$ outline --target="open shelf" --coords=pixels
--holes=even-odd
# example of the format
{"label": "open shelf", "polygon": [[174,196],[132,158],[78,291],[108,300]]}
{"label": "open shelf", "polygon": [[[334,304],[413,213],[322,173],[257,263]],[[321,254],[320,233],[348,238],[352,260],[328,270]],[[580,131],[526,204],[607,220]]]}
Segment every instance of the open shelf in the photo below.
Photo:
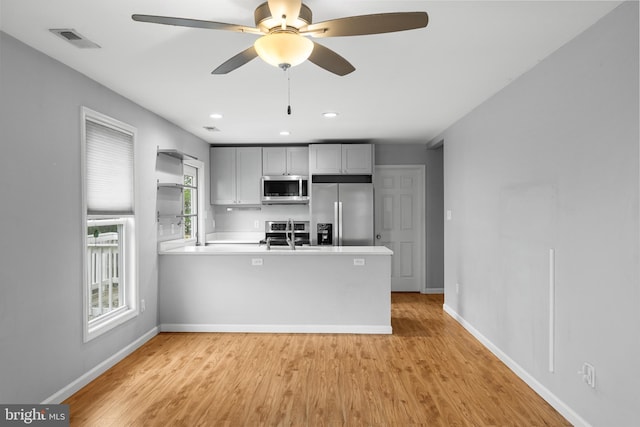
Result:
{"label": "open shelf", "polygon": [[197,160],[197,157],[187,154],[179,150],[175,149],[162,149],[158,148],[157,151],[157,155],[165,155],[181,160],[188,160],[192,159],[193,160]]}
{"label": "open shelf", "polygon": [[168,218],[172,219],[181,218],[186,218],[195,217],[198,215],[196,214],[161,214],[158,210],[156,217],[158,223],[161,219],[165,219]]}
{"label": "open shelf", "polygon": [[162,183],[158,182],[157,187],[160,188],[167,188],[183,190],[184,189],[195,189],[198,187],[183,184],[175,183]]}

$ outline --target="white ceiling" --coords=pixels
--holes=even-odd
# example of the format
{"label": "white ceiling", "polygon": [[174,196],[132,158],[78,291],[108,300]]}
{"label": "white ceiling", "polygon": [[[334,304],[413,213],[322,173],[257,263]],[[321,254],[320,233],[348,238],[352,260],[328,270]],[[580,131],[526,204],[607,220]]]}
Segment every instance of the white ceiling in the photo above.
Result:
{"label": "white ceiling", "polygon": [[[426,28],[398,33],[365,36],[315,39],[346,58],[356,67],[356,71],[344,77],[338,77],[308,62],[290,69],[292,115],[286,115],[287,90],[285,73],[256,59],[227,75],[211,75],[211,70],[252,44],[256,35],[134,22],[129,16],[134,13],[192,18],[253,26],[253,11],[262,0],[108,0],[0,0],[0,29],[97,81],[210,143],[297,143],[330,140],[366,140],[390,142],[427,142],[474,108],[616,7],[621,2],[605,1],[447,1],[307,0],[315,22],[355,15],[401,11],[427,11],[431,20]],[[98,49],[79,49],[50,33],[49,28],[73,28],[102,47]],[[338,118],[326,119],[320,114],[327,111],[339,112]],[[225,116],[217,121],[208,116],[215,111]],[[203,126],[216,126],[221,132],[207,132]],[[280,136],[282,130],[290,130],[291,136]]]}

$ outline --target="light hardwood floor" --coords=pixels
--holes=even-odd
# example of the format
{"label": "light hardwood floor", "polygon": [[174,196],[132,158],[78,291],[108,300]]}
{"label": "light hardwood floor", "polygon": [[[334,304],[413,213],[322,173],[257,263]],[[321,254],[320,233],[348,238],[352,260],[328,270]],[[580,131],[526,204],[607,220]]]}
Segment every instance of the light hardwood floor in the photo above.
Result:
{"label": "light hardwood floor", "polygon": [[396,294],[392,296],[392,335],[162,333],[155,337],[131,355],[64,402],[70,405],[71,426],[412,426],[561,426],[570,424],[442,310],[442,295]]}

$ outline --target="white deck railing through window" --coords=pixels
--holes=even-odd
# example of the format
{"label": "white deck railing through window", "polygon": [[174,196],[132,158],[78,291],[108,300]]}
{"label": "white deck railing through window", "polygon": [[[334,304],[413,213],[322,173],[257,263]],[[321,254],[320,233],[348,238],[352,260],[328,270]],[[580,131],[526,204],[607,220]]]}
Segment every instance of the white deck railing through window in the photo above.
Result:
{"label": "white deck railing through window", "polygon": [[122,290],[119,284],[120,271],[119,270],[119,245],[117,232],[109,232],[101,234],[97,237],[91,236],[87,236],[87,260],[88,264],[87,269],[87,282],[90,288],[89,299],[91,310],[89,317],[90,320],[116,309],[123,303]]}

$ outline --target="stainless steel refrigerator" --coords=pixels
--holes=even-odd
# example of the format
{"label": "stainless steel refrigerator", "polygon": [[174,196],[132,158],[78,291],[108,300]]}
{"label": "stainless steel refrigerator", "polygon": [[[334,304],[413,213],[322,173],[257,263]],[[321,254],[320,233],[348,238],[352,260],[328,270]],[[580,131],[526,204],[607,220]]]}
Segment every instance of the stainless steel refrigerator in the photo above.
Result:
{"label": "stainless steel refrigerator", "polygon": [[314,175],[312,184],[311,201],[311,244],[316,245],[353,246],[372,246],[374,241],[374,194],[371,176],[355,176],[350,178],[343,176],[324,176],[317,178]]}

